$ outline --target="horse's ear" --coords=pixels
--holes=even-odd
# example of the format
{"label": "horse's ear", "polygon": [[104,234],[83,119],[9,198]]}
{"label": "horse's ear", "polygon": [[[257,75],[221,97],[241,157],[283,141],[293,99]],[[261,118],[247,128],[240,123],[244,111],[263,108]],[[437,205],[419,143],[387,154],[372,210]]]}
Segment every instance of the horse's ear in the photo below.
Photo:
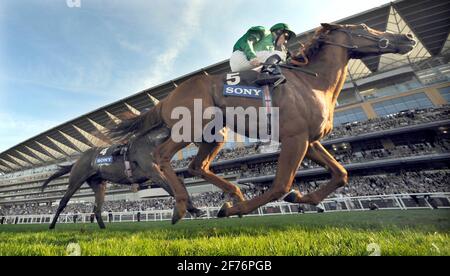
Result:
{"label": "horse's ear", "polygon": [[321,25],[324,29],[329,30],[333,30],[341,28],[342,26],[338,24],[328,23],[321,23]]}

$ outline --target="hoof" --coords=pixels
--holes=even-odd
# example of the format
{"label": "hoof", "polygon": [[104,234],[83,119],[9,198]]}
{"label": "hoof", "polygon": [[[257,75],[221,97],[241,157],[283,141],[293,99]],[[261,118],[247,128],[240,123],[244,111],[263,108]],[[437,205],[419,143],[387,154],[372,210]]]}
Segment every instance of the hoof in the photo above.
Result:
{"label": "hoof", "polygon": [[196,215],[198,218],[202,217],[206,217],[207,215],[208,214],[204,211],[200,210]]}
{"label": "hoof", "polygon": [[291,203],[297,203],[296,201],[297,195],[296,191],[292,191],[288,193],[283,199],[285,201]]}
{"label": "hoof", "polygon": [[176,224],[181,218],[179,215],[174,213],[172,217],[171,224],[172,222],[172,225]]}
{"label": "hoof", "polygon": [[183,210],[179,210],[179,209],[176,205],[174,208],[172,219],[172,224],[175,224],[184,217],[186,210],[182,211]]}
{"label": "hoof", "polygon": [[55,225],[50,225],[49,228],[49,230],[53,230],[55,227]]}
{"label": "hoof", "polygon": [[231,208],[232,206],[230,202],[225,202],[222,206],[217,215],[218,219],[219,218],[227,217],[227,209]]}
{"label": "hoof", "polygon": [[200,209],[194,208],[196,209],[190,212],[194,217],[199,218],[197,217],[202,217],[206,216],[206,212]]}

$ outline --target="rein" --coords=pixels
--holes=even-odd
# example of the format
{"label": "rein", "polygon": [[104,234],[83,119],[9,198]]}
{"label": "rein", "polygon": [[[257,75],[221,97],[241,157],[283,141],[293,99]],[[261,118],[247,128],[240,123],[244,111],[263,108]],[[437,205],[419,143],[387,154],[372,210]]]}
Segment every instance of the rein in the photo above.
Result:
{"label": "rein", "polygon": [[295,66],[291,66],[286,64],[278,64],[280,67],[292,70],[303,72],[309,75],[316,77],[318,77],[318,74],[310,70]]}
{"label": "rein", "polygon": [[[303,72],[309,75],[316,77],[318,77],[318,74],[310,70],[295,66],[293,66],[285,64],[276,64],[278,66],[282,68],[298,71]],[[263,63],[260,65],[269,66],[273,65],[275,64],[268,63]]]}

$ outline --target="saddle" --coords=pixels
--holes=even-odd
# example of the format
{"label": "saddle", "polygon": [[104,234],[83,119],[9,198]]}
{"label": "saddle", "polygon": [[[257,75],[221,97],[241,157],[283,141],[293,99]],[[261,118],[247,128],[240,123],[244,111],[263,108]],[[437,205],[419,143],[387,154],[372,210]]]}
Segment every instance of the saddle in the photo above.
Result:
{"label": "saddle", "polygon": [[112,157],[112,160],[110,161],[113,161],[118,157],[122,155],[127,149],[128,145],[126,144],[115,144],[113,145],[109,146],[111,147],[104,148],[99,152],[98,157]]}
{"label": "saddle", "polygon": [[[286,82],[282,75],[277,75],[269,79],[266,77],[268,73],[264,73],[253,70],[247,70],[239,72],[230,73],[225,76],[224,83],[228,85],[256,86],[261,87],[267,85],[275,87],[280,84]],[[275,66],[276,69],[273,70],[279,70],[278,65],[273,64],[269,66]]]}
{"label": "saddle", "polygon": [[113,145],[107,149],[107,155],[108,153],[112,156],[118,156],[122,155],[126,150],[127,152],[128,145],[126,144],[120,144],[116,145]]}
{"label": "saddle", "polygon": [[107,148],[102,149],[94,160],[95,165],[100,167],[105,165],[109,165],[120,160],[123,160],[125,168],[124,174],[131,180],[133,176],[129,159],[128,153],[130,145],[128,144],[119,144],[117,145],[113,145]]}

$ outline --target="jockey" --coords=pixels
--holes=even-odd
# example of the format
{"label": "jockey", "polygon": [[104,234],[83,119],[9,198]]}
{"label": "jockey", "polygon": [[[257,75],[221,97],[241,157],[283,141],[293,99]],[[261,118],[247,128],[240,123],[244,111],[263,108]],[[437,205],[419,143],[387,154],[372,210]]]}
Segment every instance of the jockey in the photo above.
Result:
{"label": "jockey", "polygon": [[[261,26],[252,27],[238,40],[234,46],[232,55],[230,59],[230,66],[232,71],[236,72],[253,69],[264,63],[276,64],[282,61],[285,62],[288,54],[288,50],[286,44],[289,40],[295,37],[295,33],[291,31],[288,25],[284,23],[277,23],[269,31]],[[272,83],[282,78],[281,72],[277,66],[263,66],[259,79],[261,84],[268,83]]]}

